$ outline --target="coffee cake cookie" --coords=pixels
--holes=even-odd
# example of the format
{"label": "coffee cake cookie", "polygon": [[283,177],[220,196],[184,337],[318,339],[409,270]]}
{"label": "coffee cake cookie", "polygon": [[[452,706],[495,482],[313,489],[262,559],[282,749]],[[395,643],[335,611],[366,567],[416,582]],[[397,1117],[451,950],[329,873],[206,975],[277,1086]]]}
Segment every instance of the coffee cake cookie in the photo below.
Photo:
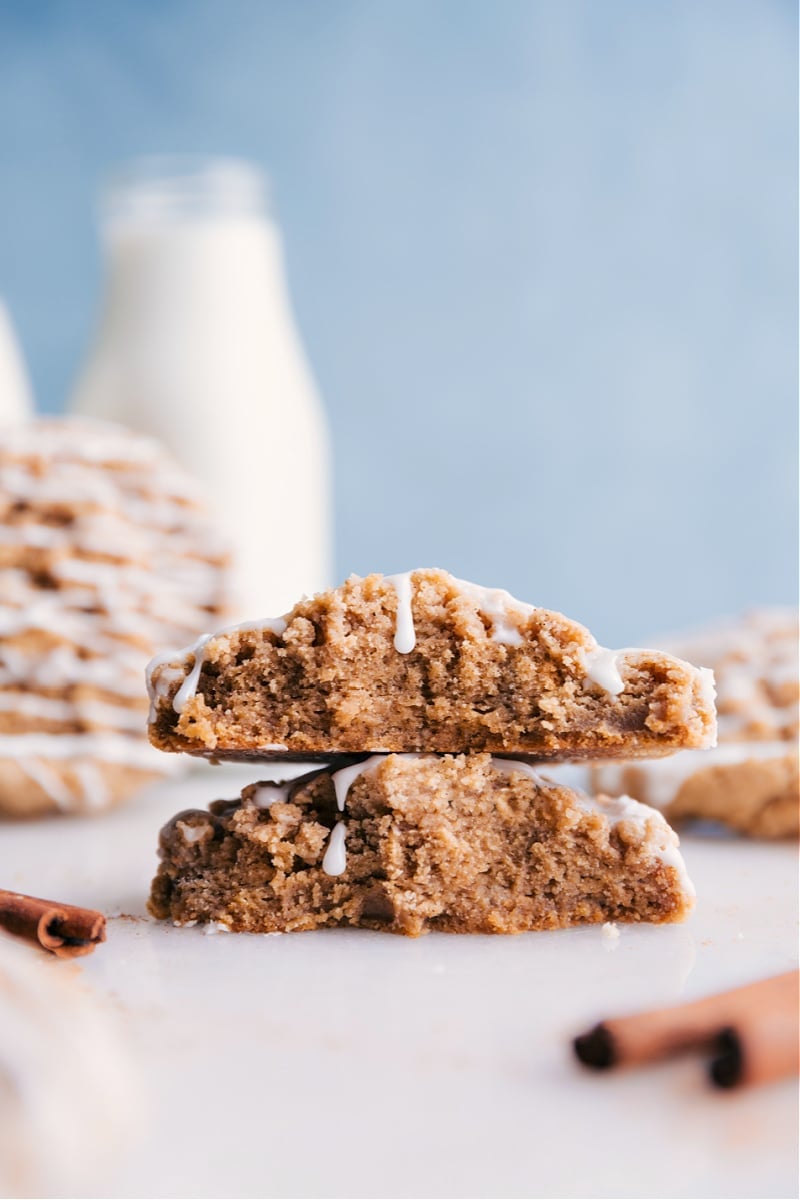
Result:
{"label": "coffee cake cookie", "polygon": [[546,758],[654,756],[680,748],[711,746],[715,737],[713,675],[660,651],[633,649],[611,651],[599,646],[587,629],[560,614],[518,602],[506,592],[486,589],[455,579],[442,570],[420,570],[401,576],[350,577],[340,588],[300,601],[286,617],[244,625],[201,639],[187,650],[158,657],[147,670],[151,700],[150,738],[158,748],[216,758],[260,758],[273,753],[298,755],[398,751],[457,753],[482,751]]}
{"label": "coffee cake cookie", "polygon": [[153,883],[149,907],[154,916],[181,924],[216,922],[231,930],[267,933],[350,925],[415,936],[430,930],[464,933],[512,933],[610,921],[669,923],[683,918],[692,906],[694,893],[678,849],[678,839],[660,814],[630,799],[591,798],[540,777],[529,763],[480,754],[452,756],[393,754],[373,756],[346,766],[324,766],[287,784],[258,783],[245,788],[239,800],[214,802],[209,809],[180,812],[161,832],[159,871]]}
{"label": "coffee cake cookie", "polygon": [[719,747],[707,753],[683,753],[667,760],[598,766],[592,773],[596,787],[611,794],[626,792],[663,810],[670,820],[697,818],[719,821],[740,832],[760,837],[798,836],[800,809],[797,754],[799,681],[797,614],[792,610],[775,608],[755,610],[736,620],[721,622],[697,633],[670,640],[669,648],[714,668],[718,689]]}
{"label": "coffee cake cookie", "polygon": [[30,422],[0,433],[0,814],[25,815],[55,811],[85,811],[105,808],[165,771],[163,757],[153,753],[144,734],[147,709],[141,681],[145,664],[158,649],[198,632],[224,615],[225,556],[195,487],[157,443],[117,427],[76,419]]}

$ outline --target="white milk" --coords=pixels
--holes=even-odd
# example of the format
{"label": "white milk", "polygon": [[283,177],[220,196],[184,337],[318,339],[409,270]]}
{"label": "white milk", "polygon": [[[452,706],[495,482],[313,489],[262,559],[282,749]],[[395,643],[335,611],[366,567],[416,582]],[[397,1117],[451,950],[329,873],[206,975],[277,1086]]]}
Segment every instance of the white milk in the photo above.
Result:
{"label": "white milk", "polygon": [[73,411],[121,422],[161,439],[206,488],[223,528],[232,540],[237,563],[238,620],[282,613],[302,596],[329,585],[331,544],[328,434],[324,415],[291,314],[279,230],[264,211],[261,176],[245,163],[213,162],[175,170],[172,163],[159,173],[154,168],[121,181],[109,193],[105,220],[107,277],[98,335],[72,400]]}
{"label": "white milk", "polygon": [[33,404],[29,381],[23,360],[6,307],[0,298],[0,427],[17,423],[27,419],[33,415]]}

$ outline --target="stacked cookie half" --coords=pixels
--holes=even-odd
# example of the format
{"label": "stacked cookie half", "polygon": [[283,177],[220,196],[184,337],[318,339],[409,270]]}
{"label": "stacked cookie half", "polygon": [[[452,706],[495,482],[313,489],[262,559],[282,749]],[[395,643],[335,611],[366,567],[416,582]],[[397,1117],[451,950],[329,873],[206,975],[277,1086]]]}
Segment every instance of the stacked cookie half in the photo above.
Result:
{"label": "stacked cookie half", "polygon": [[649,757],[713,745],[716,733],[713,676],[661,651],[603,649],[584,627],[554,612],[519,603],[506,593],[466,584],[439,570],[418,570],[402,576],[351,578],[341,587],[301,602],[283,618],[249,624],[206,637],[185,651],[160,656],[148,667],[151,741],[162,750],[264,764],[297,760],[299,776],[289,783],[254,782],[237,799],[178,814],[161,832],[161,862],[149,903],[154,915],[180,923],[219,922],[229,929],[267,932],[356,924],[415,936],[432,928],[456,932],[517,932],[590,922],[679,920],[691,909],[693,893],[672,830],[659,812],[628,798],[590,798],[539,773],[549,761]]}

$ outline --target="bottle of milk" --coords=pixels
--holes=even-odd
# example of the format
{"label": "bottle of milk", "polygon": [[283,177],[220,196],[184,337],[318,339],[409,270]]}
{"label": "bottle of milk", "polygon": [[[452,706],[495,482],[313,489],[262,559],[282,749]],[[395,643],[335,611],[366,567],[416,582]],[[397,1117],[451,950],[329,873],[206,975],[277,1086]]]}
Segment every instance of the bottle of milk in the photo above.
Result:
{"label": "bottle of milk", "polygon": [[113,181],[104,197],[103,228],[107,262],[105,291],[95,343],[78,381],[71,405],[74,412],[116,421],[158,437],[201,482],[232,545],[235,561],[236,621],[281,614],[301,597],[331,584],[331,516],[328,434],[324,415],[290,310],[279,230],[266,209],[264,179],[253,165],[226,160],[176,162],[156,160],[137,165]]}
{"label": "bottle of milk", "polygon": [[15,424],[32,417],[34,409],[30,385],[25,366],[6,307],[0,297],[0,426]]}

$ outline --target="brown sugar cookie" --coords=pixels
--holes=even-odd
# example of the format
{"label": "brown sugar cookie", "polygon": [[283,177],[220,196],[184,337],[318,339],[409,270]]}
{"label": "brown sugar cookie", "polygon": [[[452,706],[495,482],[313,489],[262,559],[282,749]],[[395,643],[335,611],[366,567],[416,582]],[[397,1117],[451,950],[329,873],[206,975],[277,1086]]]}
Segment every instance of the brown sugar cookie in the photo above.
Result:
{"label": "brown sugar cookie", "polygon": [[702,753],[685,752],[666,760],[597,766],[592,773],[595,787],[611,794],[627,793],[662,810],[670,821],[697,818],[718,821],[741,833],[770,838],[797,836],[800,826],[800,788],[798,782],[798,637],[797,614],[790,609],[758,609],[737,619],[721,622],[699,632],[669,640],[670,648],[712,668],[718,683],[719,747]]}
{"label": "brown sugar cookie", "polygon": [[226,556],[195,486],[156,442],[115,426],[68,418],[36,421],[0,432],[0,815],[26,816],[55,811],[100,811],[166,772],[163,758],[152,752],[145,734],[147,707],[141,675],[150,656],[176,639],[193,636],[225,614]]}
{"label": "brown sugar cookie", "polygon": [[517,602],[509,594],[465,583],[440,570],[418,570],[402,576],[351,577],[341,587],[301,601],[283,618],[245,625],[204,638],[186,650],[157,657],[147,670],[152,704],[150,740],[161,749],[217,758],[263,758],[272,754],[314,755],[389,751],[516,754],[545,759],[654,756],[680,748],[713,745],[715,735],[713,676],[663,652],[639,649],[611,651],[599,646],[586,628],[560,614]]}
{"label": "brown sugar cookie", "polygon": [[161,830],[159,871],[153,883],[149,907],[154,916],[181,924],[217,922],[234,931],[283,932],[339,925],[360,926],[413,936],[432,930],[465,933],[511,933],[609,921],[668,922],[681,920],[692,907],[694,891],[687,877],[675,835],[660,814],[632,800],[593,799],[540,777],[528,763],[481,754],[452,756],[391,754],[373,756],[345,766],[325,766],[287,784],[254,784],[245,788],[240,799],[178,814]]}

